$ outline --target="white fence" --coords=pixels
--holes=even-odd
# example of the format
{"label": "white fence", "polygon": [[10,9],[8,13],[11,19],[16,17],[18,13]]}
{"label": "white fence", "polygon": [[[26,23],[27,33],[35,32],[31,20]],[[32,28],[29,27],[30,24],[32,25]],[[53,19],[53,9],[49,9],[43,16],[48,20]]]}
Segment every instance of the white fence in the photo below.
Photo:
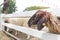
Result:
{"label": "white fence", "polygon": [[[5,22],[1,23],[1,25],[6,26],[9,28],[11,28],[21,32],[25,33],[29,35],[31,35],[35,37],[37,37],[44,40],[60,40],[60,35],[55,34],[47,33],[43,31],[39,31],[35,29],[28,28],[20,26],[7,23],[3,23]],[[14,37],[14,38],[18,39],[15,37]]]}

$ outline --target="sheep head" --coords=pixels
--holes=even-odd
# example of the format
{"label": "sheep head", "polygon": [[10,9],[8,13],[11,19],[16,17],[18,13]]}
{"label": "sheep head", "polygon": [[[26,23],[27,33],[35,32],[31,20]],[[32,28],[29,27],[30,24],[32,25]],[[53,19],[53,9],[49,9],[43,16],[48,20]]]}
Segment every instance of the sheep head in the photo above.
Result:
{"label": "sheep head", "polygon": [[45,26],[41,24],[46,23],[49,18],[49,14],[50,16],[49,12],[39,10],[29,19],[28,24],[30,28],[32,25],[36,25],[37,23],[37,29],[40,30]]}

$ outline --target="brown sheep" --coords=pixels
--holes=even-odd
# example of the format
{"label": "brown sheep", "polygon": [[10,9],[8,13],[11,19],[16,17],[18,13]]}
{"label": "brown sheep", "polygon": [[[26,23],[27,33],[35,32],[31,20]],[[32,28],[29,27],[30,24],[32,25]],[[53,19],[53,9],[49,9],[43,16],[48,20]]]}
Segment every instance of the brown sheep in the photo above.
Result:
{"label": "brown sheep", "polygon": [[[60,21],[59,20],[60,20],[60,18],[53,15],[50,12],[39,10],[30,18],[28,22],[29,27],[31,27],[32,25],[36,25],[37,24],[37,29],[40,30],[45,27],[44,26],[47,26],[49,30],[51,33],[59,33],[60,34],[60,30],[59,30],[60,29]],[[45,23],[45,24],[44,24]],[[43,24],[44,24],[44,25]]]}

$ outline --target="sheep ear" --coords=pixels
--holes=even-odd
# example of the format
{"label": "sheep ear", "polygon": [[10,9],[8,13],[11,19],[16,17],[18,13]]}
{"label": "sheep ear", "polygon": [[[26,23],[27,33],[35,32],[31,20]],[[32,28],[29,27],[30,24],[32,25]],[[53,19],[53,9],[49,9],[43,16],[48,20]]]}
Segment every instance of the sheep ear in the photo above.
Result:
{"label": "sheep ear", "polygon": [[42,19],[38,21],[37,25],[37,29],[40,30],[45,26],[42,24],[47,22],[45,18],[42,18]]}
{"label": "sheep ear", "polygon": [[36,15],[35,13],[29,20],[28,22],[28,26],[31,27],[32,24],[31,24],[34,19]]}

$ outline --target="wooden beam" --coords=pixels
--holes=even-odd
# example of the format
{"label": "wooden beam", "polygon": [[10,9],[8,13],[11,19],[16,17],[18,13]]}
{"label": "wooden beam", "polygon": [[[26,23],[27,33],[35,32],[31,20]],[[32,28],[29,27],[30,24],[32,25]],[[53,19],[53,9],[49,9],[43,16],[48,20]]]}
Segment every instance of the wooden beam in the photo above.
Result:
{"label": "wooden beam", "polygon": [[21,32],[25,33],[29,35],[31,35],[35,37],[37,37],[44,40],[60,40],[60,35],[56,34],[47,33],[43,31],[39,31],[35,29],[28,28],[20,26],[14,25],[15,24],[6,23],[2,23],[2,25],[7,26],[9,28],[11,28]]}
{"label": "wooden beam", "polygon": [[11,34],[6,31],[4,31],[6,34],[17,40],[20,40],[20,38],[18,38],[15,36]]}

